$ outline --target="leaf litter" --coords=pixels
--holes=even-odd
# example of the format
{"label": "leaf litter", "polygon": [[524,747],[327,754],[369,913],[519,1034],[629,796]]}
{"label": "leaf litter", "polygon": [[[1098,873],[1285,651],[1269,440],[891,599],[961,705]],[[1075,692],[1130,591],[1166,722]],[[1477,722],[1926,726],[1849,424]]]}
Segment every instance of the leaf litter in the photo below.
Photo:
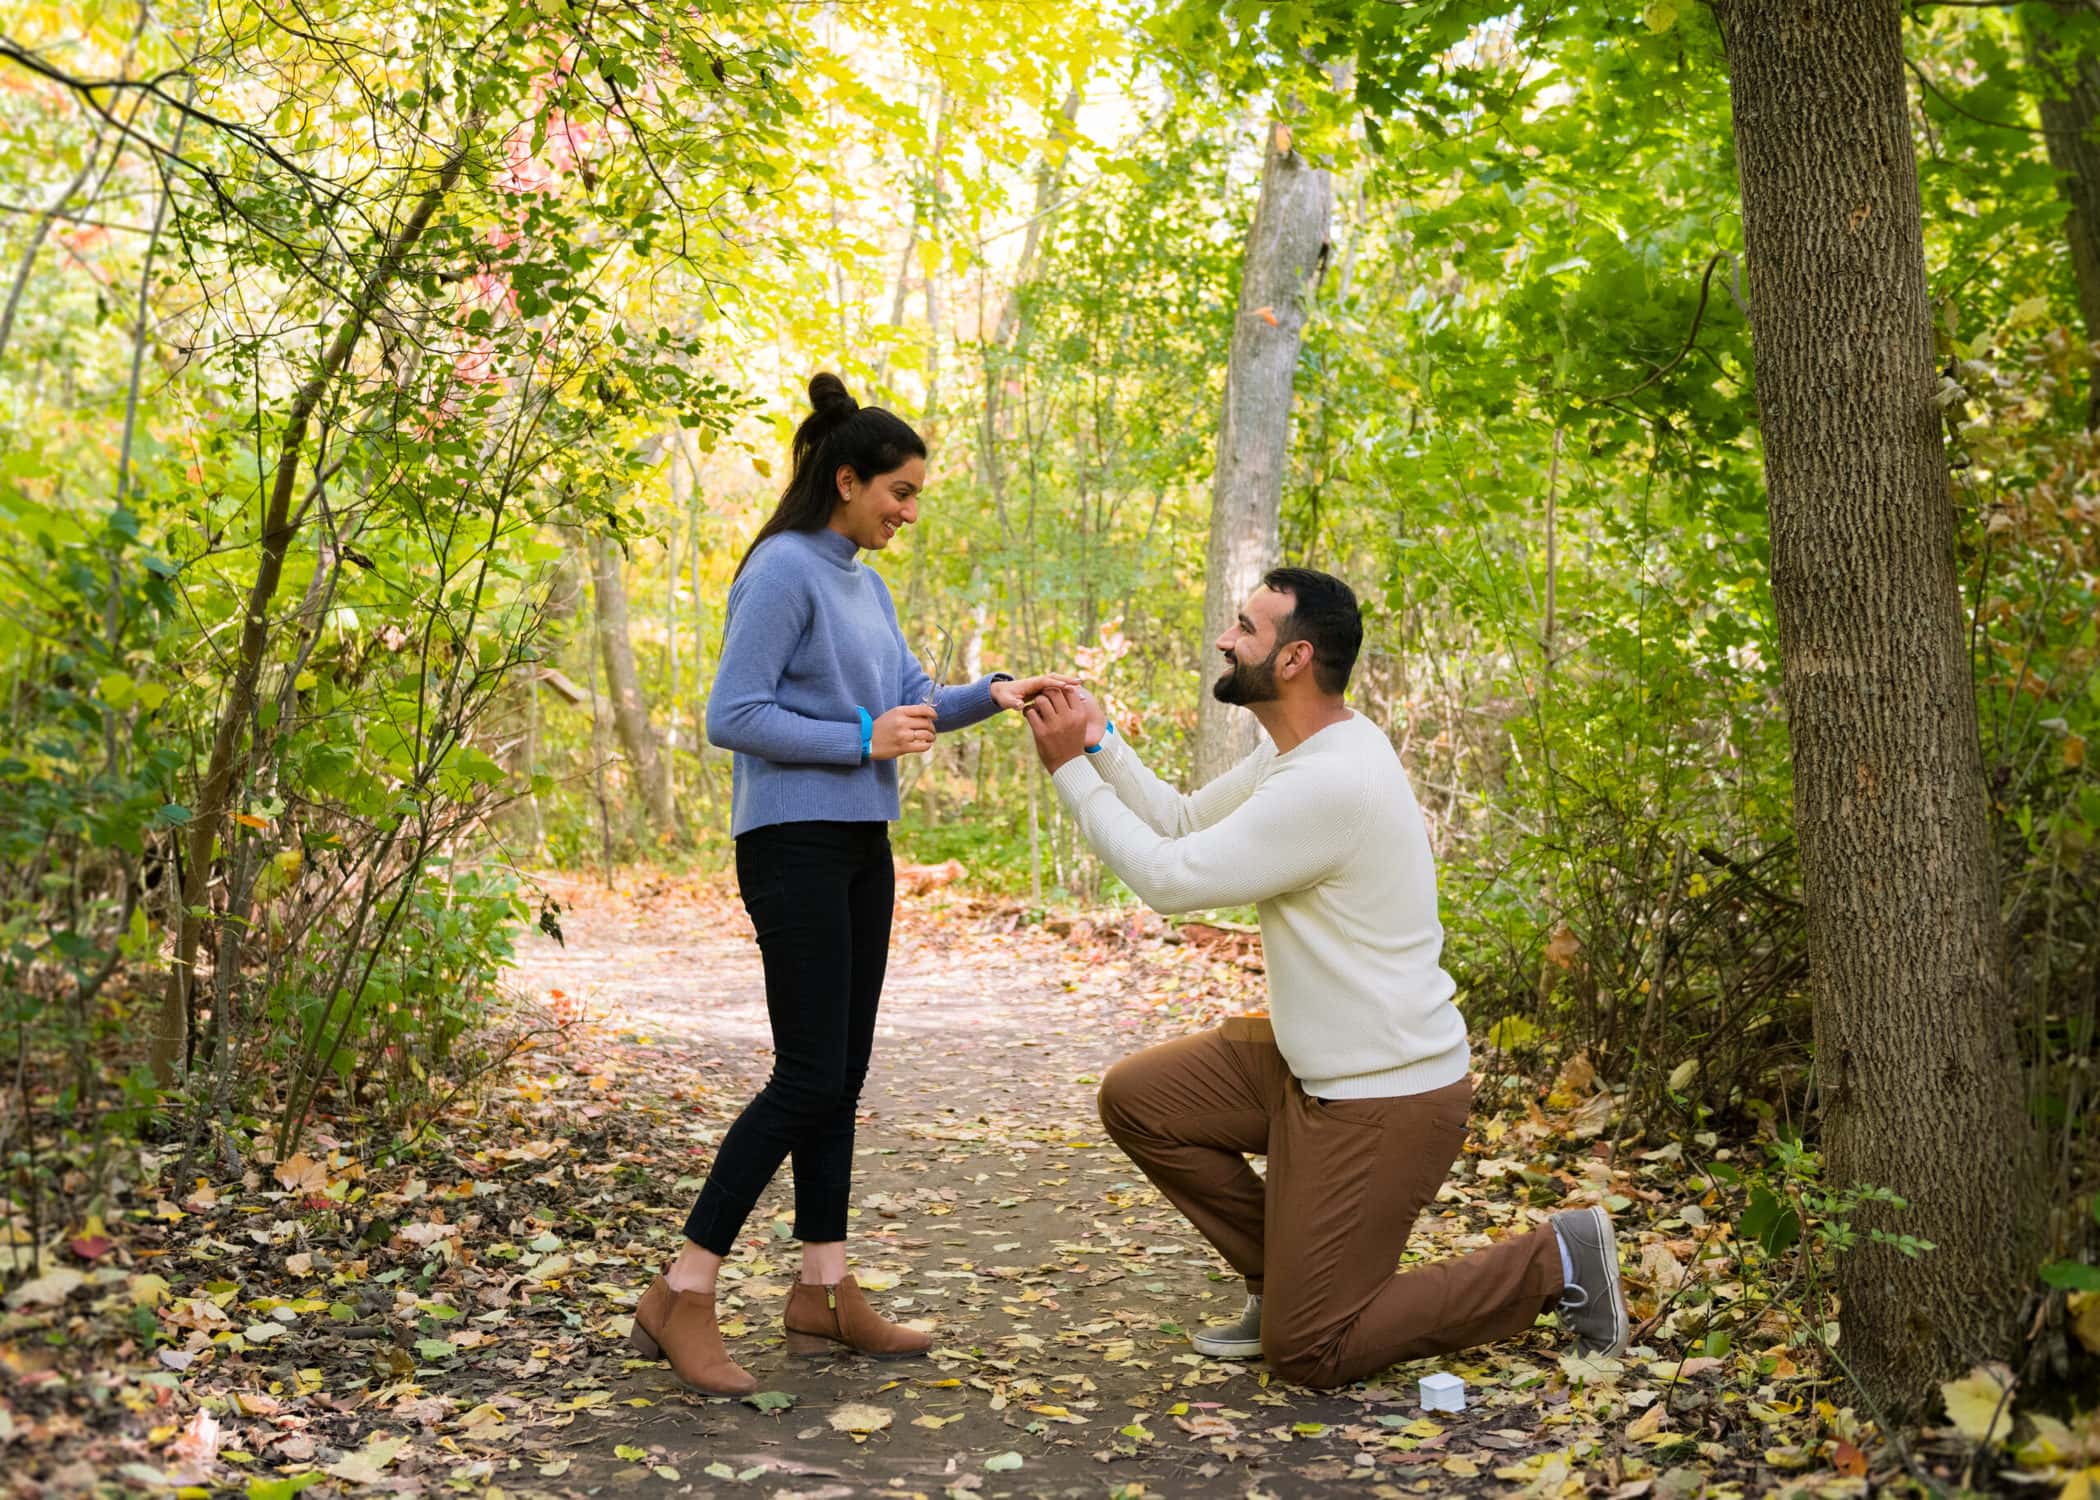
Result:
{"label": "leaf litter", "polygon": [[[0,1441],[15,1494],[229,1489],[254,1499],[365,1493],[518,1496],[737,1489],[802,1496],[1297,1493],[1342,1479],[1377,1497],[1423,1494],[1859,1495],[1894,1463],[1772,1313],[1742,1348],[1709,1353],[1708,1314],[1748,1295],[1704,1184],[1677,1153],[1614,1145],[1612,1095],[1584,1058],[1475,1123],[1463,1160],[1418,1228],[1406,1259],[1442,1257],[1531,1227],[1570,1203],[1606,1201],[1619,1223],[1637,1342],[1619,1359],[1580,1359],[1551,1328],[1441,1362],[1468,1383],[1469,1409],[1428,1418],[1415,1402],[1422,1361],[1337,1392],[1317,1393],[1190,1350],[1186,1329],[1236,1313],[1243,1288],[1101,1132],[1092,1097],[1102,1071],[1122,1054],[1263,1005],[1259,936],[1224,923],[1167,924],[1149,913],[1081,914],[1030,924],[1017,906],[940,890],[903,903],[858,1140],[852,1235],[856,1274],[888,1312],[935,1333],[933,1356],[910,1365],[786,1358],[778,1322],[797,1270],[786,1172],[761,1204],[721,1282],[722,1330],[762,1390],[740,1402],[702,1398],[626,1346],[635,1302],[673,1247],[716,1140],[765,1075],[770,1057],[757,959],[740,907],[718,884],[636,871],[616,890],[562,886],[564,942],[527,938],[518,986],[566,1019],[559,1033],[417,1140],[386,1157],[323,1127],[288,1161],[255,1160],[237,1180],[168,1181],[156,1161],[8,1296],[0,1328]],[[2050,1462],[2083,1458],[2082,1438],[2057,1424],[2042,1435]],[[1958,1428],[1976,1425],[1979,1387],[1951,1394]],[[1959,1431],[1948,1431],[1943,1465],[1960,1465]]]}

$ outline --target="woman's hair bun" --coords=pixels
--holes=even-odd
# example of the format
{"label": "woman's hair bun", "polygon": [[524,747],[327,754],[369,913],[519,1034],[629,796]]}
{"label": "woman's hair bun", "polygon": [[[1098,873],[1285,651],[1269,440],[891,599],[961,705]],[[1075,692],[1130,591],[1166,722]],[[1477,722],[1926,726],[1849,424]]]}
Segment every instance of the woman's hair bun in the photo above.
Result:
{"label": "woman's hair bun", "polygon": [[840,376],[829,372],[820,372],[811,379],[808,390],[812,410],[818,416],[836,420],[859,410],[859,403],[849,394]]}

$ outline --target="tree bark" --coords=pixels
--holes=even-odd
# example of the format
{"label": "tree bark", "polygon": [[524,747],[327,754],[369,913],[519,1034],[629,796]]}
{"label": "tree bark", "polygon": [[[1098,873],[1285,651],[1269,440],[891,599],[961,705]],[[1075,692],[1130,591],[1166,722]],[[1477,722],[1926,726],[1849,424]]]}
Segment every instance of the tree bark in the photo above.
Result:
{"label": "tree bark", "polygon": [[[2041,87],[2037,102],[2049,158],[2059,175],[2059,190],[2069,209],[2065,226],[2086,342],[2100,341],[2100,142],[2095,133],[2100,124],[2100,21],[2082,7],[2052,6],[2055,19],[2038,23],[2032,16],[2025,18],[2026,45]],[[2090,373],[2086,426],[2100,428],[2100,369]]]}
{"label": "tree bark", "polygon": [[630,637],[629,609],[622,571],[623,555],[617,539],[598,534],[590,539],[594,597],[599,623],[599,638],[615,727],[643,799],[653,836],[660,839],[676,830],[677,820],[665,773],[667,763],[660,751],[638,675]]}
{"label": "tree bark", "polygon": [[[1216,455],[1205,592],[1205,661],[1215,662],[1208,649],[1280,556],[1279,509],[1287,457],[1293,383],[1306,319],[1326,258],[1332,196],[1331,175],[1295,153],[1285,124],[1267,125],[1259,196],[1245,251]],[[1216,702],[1209,689],[1215,673],[1205,672],[1199,695],[1194,781],[1201,785],[1226,770],[1253,747],[1258,729],[1249,714]]]}
{"label": "tree bark", "polygon": [[1772,573],[1795,775],[1795,819],[1806,895],[1823,1142],[1831,1182],[1894,1189],[1909,1208],[1860,1210],[1854,1224],[1921,1236],[1938,1247],[1915,1260],[1865,1241],[1837,1258],[1845,1359],[1892,1415],[1922,1412],[1938,1380],[2014,1348],[2035,1258],[2035,1161],[2010,1018],[1977,718],[1954,555],[1954,514],[1937,410],[1931,326],[1899,24],[1894,0],[1722,0],[1717,9],[1730,69],[1771,535]]}
{"label": "tree bark", "polygon": [[[252,713],[269,636],[269,614],[295,530],[291,514],[308,426],[335,378],[346,366],[366,325],[408,254],[425,233],[440,204],[457,183],[469,149],[463,139],[373,264],[312,375],[295,393],[287,416],[260,534],[257,570],[246,601],[235,674],[217,724],[211,754],[190,824],[175,954],[148,1055],[153,1074],[162,1087],[174,1082],[177,1061],[186,1053],[194,968],[213,853],[237,776],[241,731]],[[469,137],[479,124],[469,123]]]}

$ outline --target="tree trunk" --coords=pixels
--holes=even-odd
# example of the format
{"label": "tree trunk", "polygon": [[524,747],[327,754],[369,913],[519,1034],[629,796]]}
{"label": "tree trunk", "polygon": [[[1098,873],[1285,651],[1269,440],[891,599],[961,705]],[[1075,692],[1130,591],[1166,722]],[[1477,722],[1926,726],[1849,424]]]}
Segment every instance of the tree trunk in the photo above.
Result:
{"label": "tree trunk", "polygon": [[599,534],[589,541],[601,649],[615,727],[647,809],[652,836],[659,839],[675,831],[677,822],[665,772],[666,762],[660,751],[639,681],[630,638],[629,613],[622,571],[623,555],[617,539]]}
{"label": "tree trunk", "polygon": [[1891,0],[1723,0],[1717,7],[1730,69],[1771,534],[1772,573],[1795,775],[1795,817],[1807,907],[1824,1150],[1832,1183],[1894,1189],[1909,1208],[1860,1210],[1854,1223],[1923,1237],[1938,1247],[1915,1260],[1867,1242],[1837,1258],[1845,1359],[1892,1414],[1920,1413],[1938,1380],[2013,1349],[2034,1264],[2034,1157],[2010,1019],[1977,719],[1954,556],[1954,515],[1939,423],[1916,173],[1908,124],[1898,8]]}
{"label": "tree trunk", "polygon": [[[2069,208],[2066,231],[2086,341],[2100,341],[2100,142],[2095,133],[2100,124],[2100,23],[2087,9],[2056,6],[2052,20],[2024,19],[2028,50],[2041,86],[2037,103],[2050,161],[2059,175],[2059,189]],[[2100,371],[2090,374],[2086,426],[2100,428]]]}
{"label": "tree trunk", "polygon": [[463,170],[468,149],[464,142],[442,166],[437,181],[418,198],[409,215],[373,265],[313,373],[292,397],[260,533],[257,568],[245,606],[234,679],[220,711],[209,762],[190,821],[175,953],[149,1053],[151,1070],[162,1087],[174,1081],[176,1061],[186,1054],[194,969],[213,854],[237,777],[240,736],[253,710],[269,634],[269,614],[295,528],[290,517],[308,426],[337,374],[348,364],[365,324]]}
{"label": "tree trunk", "polygon": [[[1309,307],[1326,259],[1332,192],[1330,175],[1293,151],[1288,130],[1281,122],[1268,125],[1258,202],[1247,240],[1217,446],[1206,574],[1204,660],[1216,664],[1209,648],[1279,557],[1279,509],[1286,462],[1294,375]],[[1210,691],[1213,672],[1206,671],[1200,692],[1194,778],[1199,785],[1221,773],[1251,750],[1258,732],[1250,714],[1216,702]]]}

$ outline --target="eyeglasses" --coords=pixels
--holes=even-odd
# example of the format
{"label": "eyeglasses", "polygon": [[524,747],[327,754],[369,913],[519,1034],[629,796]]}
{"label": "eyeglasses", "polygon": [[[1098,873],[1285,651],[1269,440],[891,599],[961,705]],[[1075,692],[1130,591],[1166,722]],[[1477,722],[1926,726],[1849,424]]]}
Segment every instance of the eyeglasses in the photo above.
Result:
{"label": "eyeglasses", "polygon": [[922,701],[928,706],[934,706],[938,689],[946,684],[953,653],[953,644],[948,632],[937,624],[932,627],[941,639],[941,647],[936,666],[930,677],[930,683]]}

